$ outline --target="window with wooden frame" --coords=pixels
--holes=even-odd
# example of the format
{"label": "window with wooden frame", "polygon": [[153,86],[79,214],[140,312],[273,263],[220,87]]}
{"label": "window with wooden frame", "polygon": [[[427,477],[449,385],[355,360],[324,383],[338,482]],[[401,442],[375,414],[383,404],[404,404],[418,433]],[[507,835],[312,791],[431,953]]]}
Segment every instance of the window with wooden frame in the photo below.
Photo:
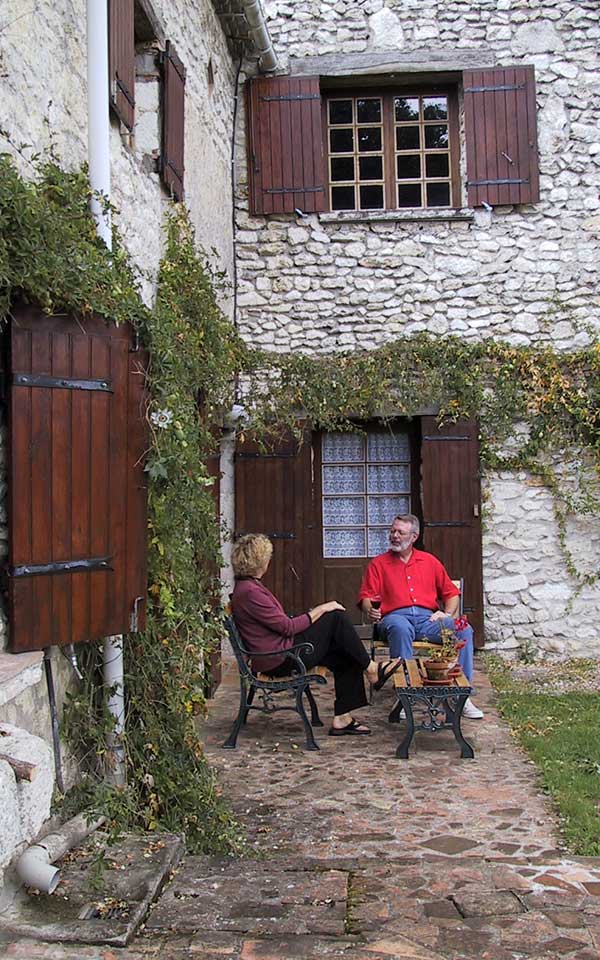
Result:
{"label": "window with wooden frame", "polygon": [[464,71],[449,79],[449,85],[402,86],[353,90],[346,87],[322,91],[319,76],[257,77],[247,83],[249,186],[250,209],[253,214],[338,211],[442,210],[462,206],[461,187],[458,93],[463,92],[467,203],[471,206],[533,203],[539,199],[535,82],[533,65]]}
{"label": "window with wooden frame", "polygon": [[451,207],[460,206],[458,116],[456,90],[445,89],[441,91],[407,90],[330,93],[323,100],[323,118],[327,164],[329,210],[362,210]]}

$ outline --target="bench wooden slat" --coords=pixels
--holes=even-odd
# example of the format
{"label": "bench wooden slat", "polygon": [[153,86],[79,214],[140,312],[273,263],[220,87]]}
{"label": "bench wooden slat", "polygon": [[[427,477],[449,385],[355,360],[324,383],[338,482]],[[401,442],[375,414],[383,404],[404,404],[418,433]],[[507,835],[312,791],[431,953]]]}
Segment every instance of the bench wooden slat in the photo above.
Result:
{"label": "bench wooden slat", "polygon": [[419,688],[423,685],[417,662],[412,659],[407,659],[405,662],[409,680],[410,686]]}
{"label": "bench wooden slat", "polygon": [[406,689],[407,685],[406,677],[403,669],[401,666],[396,672],[393,676],[394,686],[396,688]]}
{"label": "bench wooden slat", "polygon": [[[277,677],[262,673],[257,673],[256,676],[259,681],[264,682],[286,682],[296,678],[299,674],[287,674],[283,676],[275,676]],[[326,678],[330,677],[332,675],[332,671],[324,665],[318,665],[311,668],[307,668],[307,675],[317,675]]]}
{"label": "bench wooden slat", "polygon": [[463,687],[470,687],[471,685],[465,676],[462,672],[456,677],[456,682],[458,686]]}

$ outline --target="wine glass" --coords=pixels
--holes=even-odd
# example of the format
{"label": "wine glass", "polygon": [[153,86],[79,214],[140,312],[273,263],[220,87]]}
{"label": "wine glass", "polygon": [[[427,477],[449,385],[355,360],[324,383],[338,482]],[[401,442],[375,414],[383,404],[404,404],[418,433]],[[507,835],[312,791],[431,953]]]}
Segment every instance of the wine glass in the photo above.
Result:
{"label": "wine glass", "polygon": [[370,601],[372,609],[379,610],[381,606],[382,598],[380,595],[375,595],[369,599]]}

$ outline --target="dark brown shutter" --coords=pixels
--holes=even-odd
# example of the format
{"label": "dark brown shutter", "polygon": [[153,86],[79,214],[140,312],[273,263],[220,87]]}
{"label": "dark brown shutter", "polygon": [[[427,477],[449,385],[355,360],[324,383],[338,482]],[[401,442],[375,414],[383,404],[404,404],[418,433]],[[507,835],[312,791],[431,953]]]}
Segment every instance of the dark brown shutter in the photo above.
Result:
{"label": "dark brown shutter", "polygon": [[162,142],[160,168],[163,181],[178,202],[184,198],[184,145],[185,91],[186,71],[171,42],[167,41],[166,48],[163,58],[163,97]]}
{"label": "dark brown shutter", "polygon": [[494,205],[530,203],[539,200],[539,186],[534,66],[464,71],[465,128],[467,164],[468,204],[477,207],[484,202]]}
{"label": "dark brown shutter", "polygon": [[293,212],[296,207],[305,212],[317,212],[325,209],[324,167],[319,77],[252,78],[247,85],[248,138],[250,200],[251,212],[259,214]]}
{"label": "dark brown shutter", "polygon": [[138,612],[138,628],[143,628],[146,591],[146,495],[143,459],[148,443],[145,409],[145,354],[131,351],[132,336],[127,324],[118,328],[97,317],[81,322],[65,317],[49,317],[35,307],[23,306],[13,309],[9,351],[9,545],[8,576],[10,647],[13,652],[41,649],[53,644],[87,641],[131,630],[134,611]]}
{"label": "dark brown shutter", "polygon": [[116,115],[129,130],[133,130],[135,103],[135,50],[134,27],[134,0],[109,0],[109,102]]}
{"label": "dark brown shutter", "polygon": [[307,550],[307,538],[305,534],[305,518],[311,495],[311,447],[309,442],[300,447],[291,435],[280,440],[274,448],[265,453],[251,439],[237,443],[235,458],[235,492],[236,536],[246,533],[263,533],[271,538],[274,549],[273,558],[263,582],[278,598],[289,614],[298,614],[306,611],[315,600],[311,598],[312,561]]}
{"label": "dark brown shutter", "polygon": [[462,421],[439,428],[435,417],[423,416],[422,421],[422,495],[424,548],[437,556],[443,563],[452,579],[465,578],[464,610],[474,628],[476,646],[483,646],[483,604],[479,458],[477,425],[475,421]]}

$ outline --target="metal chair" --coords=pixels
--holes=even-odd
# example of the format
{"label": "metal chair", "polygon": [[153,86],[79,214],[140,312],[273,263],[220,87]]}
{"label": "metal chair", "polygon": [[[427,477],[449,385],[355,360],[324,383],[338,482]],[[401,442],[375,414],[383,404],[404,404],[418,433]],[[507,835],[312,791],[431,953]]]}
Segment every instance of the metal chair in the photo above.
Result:
{"label": "metal chair", "polygon": [[[248,712],[253,709],[269,715],[281,710],[293,710],[298,713],[303,723],[306,736],[306,750],[319,750],[313,734],[312,727],[323,726],[318,713],[318,708],[310,687],[316,685],[328,683],[324,674],[330,672],[324,667],[312,668],[310,674],[299,655],[302,651],[313,652],[313,645],[308,642],[297,644],[285,651],[277,650],[258,653],[252,653],[244,647],[234,619],[230,615],[225,624],[238,665],[240,684],[240,701],[238,713],[229,736],[222,746],[227,749],[235,749],[240,728],[247,722]],[[250,657],[255,661],[262,656],[270,656],[274,654],[283,655],[289,661],[290,676],[274,678],[252,669]],[[276,696],[285,693],[291,694],[294,700],[293,704],[278,705],[275,701]],[[303,699],[305,693],[311,710],[311,721],[309,722],[304,706]],[[253,702],[257,691],[262,702],[258,705]]]}

